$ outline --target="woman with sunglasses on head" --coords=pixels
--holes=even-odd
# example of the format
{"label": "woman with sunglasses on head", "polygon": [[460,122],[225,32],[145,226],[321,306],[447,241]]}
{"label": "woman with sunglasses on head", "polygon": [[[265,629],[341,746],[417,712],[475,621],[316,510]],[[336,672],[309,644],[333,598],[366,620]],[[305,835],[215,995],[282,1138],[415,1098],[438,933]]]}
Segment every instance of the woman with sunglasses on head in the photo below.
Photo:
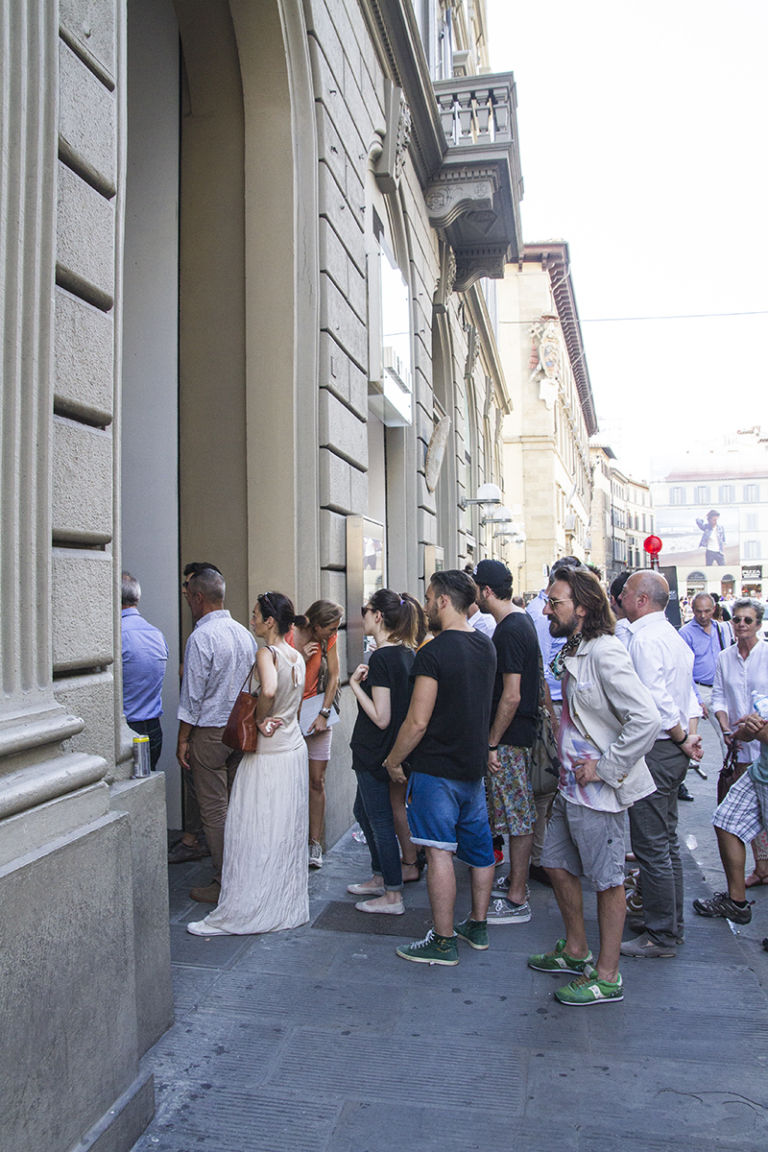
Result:
{"label": "woman with sunglasses on head", "polygon": [[250,627],[260,642],[249,691],[259,691],[255,715],[260,735],[255,753],[244,753],[235,777],[226,817],[221,894],[218,905],[203,921],[187,924],[187,932],[201,936],[260,933],[296,927],[309,919],[306,855],[307,829],[307,748],[297,720],[304,687],[304,659],[287,643],[287,634],[294,622],[294,606],[286,596],[274,591],[257,596]]}
{"label": "woman with sunglasses on head", "polygon": [[321,868],[323,863],[322,847],[325,813],[325,776],[330,756],[332,732],[328,724],[339,684],[339,662],[337,646],[337,636],[343,613],[341,606],[329,600],[319,600],[312,603],[303,616],[298,616],[289,642],[303,656],[306,666],[304,700],[322,695],[319,711],[305,735],[309,761],[309,868]]}
{"label": "woman with sunglasses on head", "polygon": [[423,608],[412,596],[382,589],[373,594],[362,610],[365,634],[377,644],[368,664],[360,664],[350,678],[350,686],[358,702],[358,716],[350,743],[358,783],[354,813],[365,835],[371,856],[372,876],[368,881],[348,885],[350,894],[366,897],[355,905],[361,912],[397,915],[404,913],[403,883],[418,879],[420,874],[415,848],[407,836],[402,844],[403,860],[396,832],[393,805],[400,798],[391,796],[389,775],[382,765],[407,714],[410,698],[410,675],[416,647],[424,637],[426,627]]}
{"label": "woman with sunglasses on head", "polygon": [[[710,708],[715,715],[729,747],[734,743],[733,731],[740,719],[753,712],[752,695],[755,691],[762,694],[768,691],[768,645],[760,640],[760,633],[764,610],[762,602],[743,596],[732,604],[732,627],[736,642],[722,650],[718,656],[714,679]],[[768,837],[761,831],[752,843],[755,866],[753,871],[746,881],[747,888],[768,883]],[[760,756],[760,744],[757,740],[750,742],[737,742],[737,778]]]}

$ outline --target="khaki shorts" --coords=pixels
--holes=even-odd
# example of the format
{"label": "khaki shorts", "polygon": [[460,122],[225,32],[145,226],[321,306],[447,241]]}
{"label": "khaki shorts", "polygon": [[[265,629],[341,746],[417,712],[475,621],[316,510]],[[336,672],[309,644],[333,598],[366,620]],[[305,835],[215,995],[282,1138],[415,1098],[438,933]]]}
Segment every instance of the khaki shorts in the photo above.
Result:
{"label": "khaki shorts", "polygon": [[626,812],[603,812],[566,801],[559,792],[555,798],[541,854],[541,865],[546,868],[560,868],[576,876],[585,876],[599,892],[624,884]]}

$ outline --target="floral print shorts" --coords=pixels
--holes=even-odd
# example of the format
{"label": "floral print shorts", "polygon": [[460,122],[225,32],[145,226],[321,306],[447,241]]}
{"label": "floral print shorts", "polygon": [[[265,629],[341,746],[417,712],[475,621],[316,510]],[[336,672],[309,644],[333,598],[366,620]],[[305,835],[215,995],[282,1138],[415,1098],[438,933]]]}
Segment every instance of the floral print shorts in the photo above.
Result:
{"label": "floral print shorts", "polygon": [[536,816],[534,797],[528,769],[529,749],[519,747],[500,745],[498,749],[499,769],[496,773],[489,773],[486,780],[489,819],[493,835],[523,836],[533,832]]}

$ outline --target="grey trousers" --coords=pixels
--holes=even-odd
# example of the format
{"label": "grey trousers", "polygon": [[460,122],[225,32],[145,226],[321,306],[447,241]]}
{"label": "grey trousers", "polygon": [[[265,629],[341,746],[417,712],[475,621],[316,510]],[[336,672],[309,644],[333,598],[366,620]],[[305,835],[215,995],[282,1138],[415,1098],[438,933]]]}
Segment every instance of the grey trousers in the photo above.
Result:
{"label": "grey trousers", "polygon": [[677,833],[678,811],[678,786],[685,778],[688,767],[688,757],[669,740],[657,740],[645,758],[656,785],[656,792],[632,805],[629,811],[631,843],[639,864],[644,923],[649,935],[657,943],[672,947],[683,932],[683,875]]}

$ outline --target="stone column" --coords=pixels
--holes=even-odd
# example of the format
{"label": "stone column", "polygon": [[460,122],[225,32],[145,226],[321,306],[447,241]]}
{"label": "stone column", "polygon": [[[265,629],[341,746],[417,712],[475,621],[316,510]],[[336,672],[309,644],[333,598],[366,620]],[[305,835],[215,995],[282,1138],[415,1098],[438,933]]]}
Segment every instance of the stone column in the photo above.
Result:
{"label": "stone column", "polygon": [[5,816],[101,778],[105,763],[95,757],[49,755],[57,744],[80,731],[83,723],[55,701],[52,680],[51,569],[51,424],[53,416],[53,307],[56,213],[56,148],[58,24],[56,6],[44,0],[29,3],[5,5],[0,10],[0,69],[6,80],[0,91],[0,166],[0,347],[2,351],[2,401],[0,435],[0,508],[3,536],[0,557],[0,677],[0,816]]}

